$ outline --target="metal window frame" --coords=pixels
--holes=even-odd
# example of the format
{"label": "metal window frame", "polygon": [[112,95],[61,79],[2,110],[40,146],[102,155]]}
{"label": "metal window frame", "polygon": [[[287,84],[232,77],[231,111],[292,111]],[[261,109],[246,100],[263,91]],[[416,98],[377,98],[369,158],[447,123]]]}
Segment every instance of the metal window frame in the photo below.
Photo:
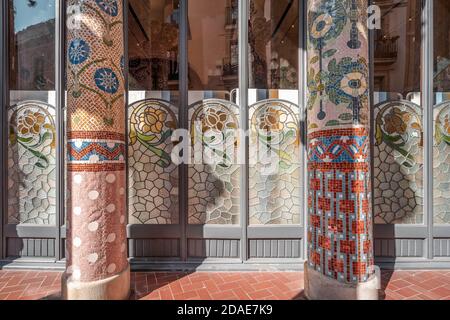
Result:
{"label": "metal window frame", "polygon": [[433,187],[433,147],[434,143],[433,130],[433,117],[434,101],[433,78],[434,50],[433,43],[433,0],[423,0],[424,4],[422,8],[422,19],[423,26],[422,33],[425,37],[422,41],[422,46],[421,63],[422,65],[421,100],[423,112],[423,129],[425,137],[424,142],[424,158],[423,177],[424,203],[423,207],[424,213],[424,224],[428,227],[426,257],[430,260],[434,259],[434,232]]}
{"label": "metal window frame", "polygon": [[[179,25],[179,91],[180,95],[179,108],[179,129],[189,130],[188,107],[189,106],[188,99],[189,92],[188,83],[189,68],[188,51],[188,15],[189,5],[188,0],[180,0]],[[179,201],[180,245],[180,257],[181,261],[188,261],[188,245],[187,236],[188,216],[187,212],[188,204],[188,192],[187,194],[189,180],[188,175],[188,166],[186,163],[182,163],[179,167]]]}
{"label": "metal window frame", "polygon": [[0,4],[0,78],[0,147],[0,184],[2,191],[0,195],[0,259],[4,259],[6,249],[6,245],[4,239],[4,225],[7,208],[6,182],[7,172],[7,129],[7,118],[6,113],[8,102],[7,88],[8,78],[8,70],[7,49],[8,37],[6,36],[8,33],[8,23],[6,18],[7,14],[7,7],[6,0],[2,0]]}
{"label": "metal window frame", "polygon": [[56,217],[57,237],[55,243],[55,249],[56,261],[61,260],[65,252],[63,247],[62,232],[62,222],[64,221],[65,209],[65,121],[65,82],[65,46],[66,26],[65,22],[66,12],[66,0],[60,0],[55,2],[55,8],[56,12],[55,21],[55,79],[56,105],[55,104],[56,116],[56,131],[57,137],[56,156],[56,193],[57,197],[56,202]]}
{"label": "metal window frame", "polygon": [[[249,116],[248,105],[249,74],[248,49],[249,14],[250,0],[238,0],[238,40],[239,62],[238,68],[239,70],[238,76],[239,90],[239,109],[240,129],[247,133],[249,127],[248,120]],[[239,153],[246,159],[245,163],[240,165],[240,217],[241,237],[240,241],[241,251],[240,257],[243,262],[249,260],[248,253],[248,238],[247,231],[249,223],[249,189],[249,164],[247,160],[249,155],[249,138],[246,134],[244,141],[240,145]]]}
{"label": "metal window frame", "polygon": [[8,108],[10,104],[9,79],[9,34],[9,13],[10,1],[2,0],[0,10],[1,23],[0,28],[0,47],[1,93],[1,137],[1,168],[0,181],[2,188],[2,192],[0,200],[1,215],[0,238],[1,249],[0,256],[1,261],[6,258],[6,236],[13,235],[18,237],[25,232],[27,238],[40,237],[55,239],[55,256],[47,258],[39,258],[35,263],[36,258],[22,258],[17,262],[5,261],[13,265],[32,264],[30,265],[40,264],[51,267],[50,265],[63,260],[64,250],[62,243],[65,231],[61,223],[64,217],[65,201],[64,173],[65,169],[64,156],[64,116],[65,96],[64,92],[65,84],[64,78],[65,56],[64,52],[65,34],[65,0],[55,0],[55,20],[54,39],[55,61],[54,65],[55,75],[55,117],[57,138],[56,153],[56,212],[55,225],[31,226],[26,226],[26,232],[24,226],[16,225],[7,225],[8,195],[8,187],[7,183],[8,177],[7,167],[8,155]]}
{"label": "metal window frame", "polygon": [[307,49],[307,33],[308,27],[307,16],[308,0],[299,0],[299,19],[302,18],[299,22],[299,66],[300,72],[298,72],[299,94],[300,121],[301,143],[301,159],[300,163],[303,168],[301,179],[303,182],[300,198],[303,205],[303,213],[300,214],[301,218],[300,222],[302,227],[304,228],[303,237],[303,251],[302,258],[307,261],[308,254],[307,256],[308,245],[307,241],[308,227],[308,206],[307,202],[308,194],[308,183],[307,152],[307,91],[307,72],[308,68]]}

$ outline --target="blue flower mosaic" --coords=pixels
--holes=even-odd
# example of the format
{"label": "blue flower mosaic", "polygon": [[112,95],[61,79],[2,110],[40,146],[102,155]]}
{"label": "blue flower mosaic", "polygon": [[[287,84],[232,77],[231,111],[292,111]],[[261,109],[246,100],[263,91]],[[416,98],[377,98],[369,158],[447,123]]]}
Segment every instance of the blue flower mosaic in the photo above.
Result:
{"label": "blue flower mosaic", "polygon": [[80,39],[76,39],[72,40],[69,46],[68,53],[70,63],[75,65],[80,64],[86,61],[89,57],[90,52],[90,48],[89,46],[84,40]]}
{"label": "blue flower mosaic", "polygon": [[337,105],[344,103],[349,105],[349,108],[353,110],[353,123],[359,123],[360,119],[360,109],[367,99],[369,87],[368,84],[368,67],[367,62],[364,58],[354,59],[345,56],[338,64],[334,58],[329,64],[328,69],[329,74],[325,89],[330,101]]}
{"label": "blue flower mosaic", "polygon": [[101,8],[101,10],[108,14],[109,15],[114,17],[118,15],[118,7],[117,0],[96,0],[97,5]]}
{"label": "blue flower mosaic", "polygon": [[344,1],[323,0],[316,11],[310,11],[308,19],[309,35],[309,40],[312,46],[317,50],[322,50],[326,46],[328,41],[335,39],[342,33],[347,21],[347,15]]}
{"label": "blue flower mosaic", "polygon": [[349,57],[344,57],[338,64],[334,58],[329,64],[328,69],[329,73],[328,82],[326,85],[326,91],[331,101],[337,105],[341,103],[348,103],[356,98],[360,98],[367,95],[368,89],[368,67],[366,61],[362,58],[355,60]]}
{"label": "blue flower mosaic", "polygon": [[115,73],[109,68],[101,68],[96,71],[94,76],[95,82],[98,88],[103,91],[107,93],[114,94],[118,91],[119,85],[119,81]]}

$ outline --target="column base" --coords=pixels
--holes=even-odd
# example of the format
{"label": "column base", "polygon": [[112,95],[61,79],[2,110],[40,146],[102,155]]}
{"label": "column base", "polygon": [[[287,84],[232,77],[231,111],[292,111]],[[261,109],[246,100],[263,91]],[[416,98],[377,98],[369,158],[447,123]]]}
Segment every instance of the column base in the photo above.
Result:
{"label": "column base", "polygon": [[351,284],[342,283],[330,278],[315,270],[310,268],[307,261],[305,262],[304,269],[304,293],[307,299],[312,300],[379,300],[379,287],[380,279],[375,273],[367,282],[361,283],[355,285]]}
{"label": "column base", "polygon": [[62,280],[62,297],[66,300],[125,300],[129,299],[130,293],[130,266],[128,265],[126,269],[120,273],[109,278],[90,282],[81,282],[73,280],[64,273]]}

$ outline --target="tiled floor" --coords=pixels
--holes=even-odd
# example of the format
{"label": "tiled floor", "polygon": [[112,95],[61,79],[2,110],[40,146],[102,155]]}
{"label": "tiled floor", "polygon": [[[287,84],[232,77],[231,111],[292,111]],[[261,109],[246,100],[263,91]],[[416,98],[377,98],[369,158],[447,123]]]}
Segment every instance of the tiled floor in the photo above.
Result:
{"label": "tiled floor", "polygon": [[[185,299],[206,300],[210,299],[239,300],[281,299],[285,300],[304,299],[303,292],[303,272],[197,272],[191,273],[169,272],[151,272],[145,273],[137,272],[132,274],[132,299],[148,300],[153,299]],[[382,298],[389,300],[421,299],[450,300],[450,271],[400,271],[394,272],[382,271],[382,283],[384,291]],[[55,272],[25,271],[0,271],[0,300],[33,299],[59,299],[60,291],[61,273]]]}

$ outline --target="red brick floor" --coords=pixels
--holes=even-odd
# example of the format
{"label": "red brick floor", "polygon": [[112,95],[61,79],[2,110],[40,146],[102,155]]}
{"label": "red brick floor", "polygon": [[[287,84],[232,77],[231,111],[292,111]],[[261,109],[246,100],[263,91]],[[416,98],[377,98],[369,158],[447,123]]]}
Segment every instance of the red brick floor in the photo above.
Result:
{"label": "red brick floor", "polygon": [[[131,299],[152,300],[157,299],[234,300],[261,300],[268,299],[299,300],[304,299],[303,292],[303,273],[299,272],[196,272],[192,273],[178,272],[134,272],[131,277],[133,294]],[[450,300],[450,271],[397,271],[393,273],[388,271],[382,271],[382,283],[384,291],[382,298],[388,300]],[[61,273],[57,272],[27,271],[0,271],[0,300],[15,300],[60,299],[60,289]]]}

